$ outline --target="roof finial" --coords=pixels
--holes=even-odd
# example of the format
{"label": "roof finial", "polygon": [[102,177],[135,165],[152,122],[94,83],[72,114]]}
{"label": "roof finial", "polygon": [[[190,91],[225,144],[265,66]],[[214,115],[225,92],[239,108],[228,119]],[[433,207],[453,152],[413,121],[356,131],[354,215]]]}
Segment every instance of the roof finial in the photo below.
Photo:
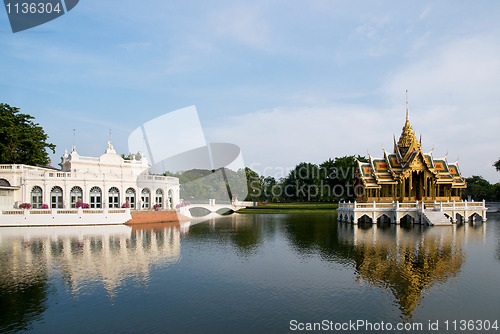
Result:
{"label": "roof finial", "polygon": [[408,103],[408,90],[406,90],[406,119],[408,122],[409,118]]}

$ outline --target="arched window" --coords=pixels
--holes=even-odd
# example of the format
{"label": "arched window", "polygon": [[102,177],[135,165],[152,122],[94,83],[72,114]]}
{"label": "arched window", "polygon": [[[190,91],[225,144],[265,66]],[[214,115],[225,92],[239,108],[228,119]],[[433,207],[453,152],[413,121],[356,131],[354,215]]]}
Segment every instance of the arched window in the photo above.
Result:
{"label": "arched window", "polygon": [[32,188],[31,193],[31,200],[32,208],[37,209],[41,208],[41,206],[43,202],[43,194],[42,189],[38,186],[36,186]]}
{"label": "arched window", "polygon": [[108,198],[109,208],[118,208],[120,207],[119,194],[119,190],[115,187],[113,187],[109,189],[108,194]]}
{"label": "arched window", "polygon": [[159,208],[163,208],[163,190],[161,189],[157,189],[156,192],[155,200],[155,204],[156,204],[160,206]]}
{"label": "arched window", "polygon": [[171,189],[169,190],[168,191],[167,206],[169,209],[173,209],[174,207],[173,198],[174,200],[173,190]]}
{"label": "arched window", "polygon": [[56,187],[53,187],[50,193],[50,198],[51,208],[63,208],[63,193],[62,189],[58,186],[54,186]]}
{"label": "arched window", "polygon": [[149,209],[150,207],[150,190],[146,188],[142,190],[141,195],[142,209]]}
{"label": "arched window", "polygon": [[90,208],[101,208],[102,206],[102,192],[100,188],[98,187],[92,187],[90,191]]}
{"label": "arched window", "polygon": [[4,179],[0,179],[0,186],[10,186],[10,182],[8,180]]}
{"label": "arched window", "polygon": [[128,188],[126,191],[126,202],[128,202],[131,209],[135,209],[136,195],[135,190],[132,188]]}
{"label": "arched window", "polygon": [[81,188],[77,186],[76,186],[72,188],[70,192],[70,200],[71,208],[76,208],[76,203],[78,202],[82,202],[83,200],[83,192]]}

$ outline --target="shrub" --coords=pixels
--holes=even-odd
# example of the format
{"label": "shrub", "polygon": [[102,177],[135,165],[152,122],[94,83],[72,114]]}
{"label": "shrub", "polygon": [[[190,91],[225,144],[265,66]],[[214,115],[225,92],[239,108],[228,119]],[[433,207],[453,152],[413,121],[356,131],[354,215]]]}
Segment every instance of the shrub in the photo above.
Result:
{"label": "shrub", "polygon": [[46,204],[42,204],[40,208],[43,209],[49,209],[49,206]]}
{"label": "shrub", "polygon": [[32,205],[29,203],[23,203],[19,205],[19,208],[22,209],[28,209],[28,210],[32,208]]}
{"label": "shrub", "polygon": [[158,211],[161,207],[161,205],[159,204],[155,204],[153,207],[155,211]]}
{"label": "shrub", "polygon": [[84,209],[90,208],[90,205],[88,203],[84,203],[84,202],[79,201],[77,202],[76,202],[75,206],[77,207],[75,208],[80,208],[80,207]]}

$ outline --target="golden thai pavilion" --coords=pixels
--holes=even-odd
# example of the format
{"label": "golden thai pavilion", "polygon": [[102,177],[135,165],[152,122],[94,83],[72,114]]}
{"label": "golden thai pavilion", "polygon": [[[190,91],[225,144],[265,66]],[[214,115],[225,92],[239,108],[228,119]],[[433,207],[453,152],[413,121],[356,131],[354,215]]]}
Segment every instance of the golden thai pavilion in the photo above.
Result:
{"label": "golden thai pavilion", "polygon": [[358,161],[358,167],[355,185],[358,202],[390,202],[395,201],[404,202],[427,201],[461,201],[462,190],[468,186],[462,176],[457,162],[448,164],[446,157],[441,159],[433,159],[432,152],[424,153],[421,148],[421,137],[418,141],[410,124],[407,106],[406,113],[406,120],[398,143],[394,136],[394,153],[389,153],[384,149],[384,158],[373,158],[370,154],[368,163]]}

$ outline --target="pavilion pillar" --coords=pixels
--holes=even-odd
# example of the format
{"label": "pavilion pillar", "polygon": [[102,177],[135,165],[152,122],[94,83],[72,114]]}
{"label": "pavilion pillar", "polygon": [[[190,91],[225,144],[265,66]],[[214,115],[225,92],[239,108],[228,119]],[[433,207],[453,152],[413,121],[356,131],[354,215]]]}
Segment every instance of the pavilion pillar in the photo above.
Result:
{"label": "pavilion pillar", "polygon": [[412,180],[413,176],[412,178],[413,175],[411,175],[409,179],[409,192],[408,196],[410,201],[411,201],[411,198],[413,194],[412,189],[413,191],[412,187],[413,188]]}
{"label": "pavilion pillar", "polygon": [[426,186],[425,185],[425,178],[423,174],[421,174],[420,179],[420,196],[422,201],[424,200],[425,196],[425,190]]}
{"label": "pavilion pillar", "polygon": [[401,201],[403,202],[406,195],[406,178],[403,178],[401,185]]}

